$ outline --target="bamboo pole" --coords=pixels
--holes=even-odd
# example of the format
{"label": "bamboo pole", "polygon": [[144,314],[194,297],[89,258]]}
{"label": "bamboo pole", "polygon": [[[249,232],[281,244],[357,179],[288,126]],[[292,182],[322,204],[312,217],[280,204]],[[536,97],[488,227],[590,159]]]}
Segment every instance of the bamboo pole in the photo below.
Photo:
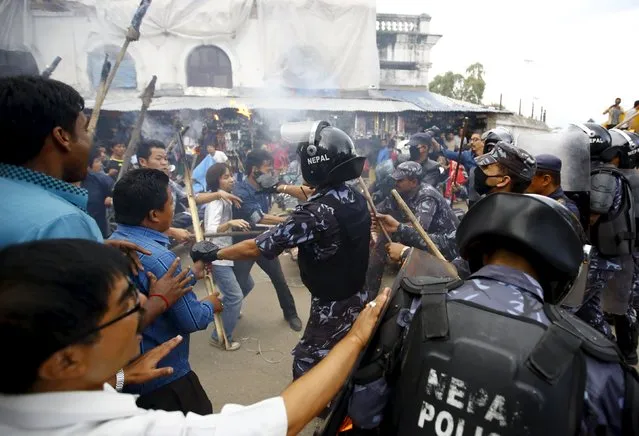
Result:
{"label": "bamboo pole", "polygon": [[[365,197],[370,209],[373,214],[377,215],[377,211],[372,198],[364,181],[360,175],[358,180],[359,184],[363,191]],[[385,228],[380,223],[380,227],[384,235],[388,242],[392,242],[391,238]]]}

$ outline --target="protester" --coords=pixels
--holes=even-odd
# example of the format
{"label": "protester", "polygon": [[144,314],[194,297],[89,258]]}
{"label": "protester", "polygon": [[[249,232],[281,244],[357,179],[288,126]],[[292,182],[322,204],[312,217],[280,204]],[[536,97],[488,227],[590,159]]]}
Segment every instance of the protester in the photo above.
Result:
{"label": "protester", "polygon": [[[12,247],[0,252],[0,333],[7,349],[22,350],[20,359],[1,359],[0,370],[7,375],[0,383],[0,434],[23,436],[69,436],[185,434],[196,436],[245,436],[254,435],[273,436],[296,435],[319,413],[341,388],[368,340],[387,299],[387,291],[364,309],[349,332],[313,370],[286,388],[281,395],[246,407],[226,405],[219,414],[203,416],[158,410],[145,410],[136,406],[134,395],[116,393],[102,382],[139,354],[140,304],[144,299],[127,280],[128,266],[121,256],[111,248],[89,241],[65,240],[61,241],[43,241]],[[169,346],[180,342],[177,337]],[[24,344],[39,344],[29,348]]]}
{"label": "protester", "polygon": [[227,156],[224,152],[224,135],[219,135],[214,136],[210,133],[204,137],[204,144],[206,144],[207,155],[196,167],[193,171],[193,188],[195,193],[206,192],[206,174],[209,168],[216,163],[225,163],[229,160]]}
{"label": "protester", "polygon": [[[188,359],[190,333],[206,329],[213,319],[214,313],[223,310],[223,305],[216,295],[207,296],[199,302],[193,292],[189,292],[142,331],[141,352],[154,348],[170,338],[180,335],[185,339],[163,361],[173,367],[173,373],[168,377],[130,388],[127,392],[140,394],[137,404],[142,408],[205,414],[212,413],[212,406],[196,375],[191,369]],[[126,173],[115,186],[113,197],[117,227],[111,238],[118,240],[127,240],[145,248],[149,254],[140,254],[140,260],[145,269],[160,278],[166,274],[169,267],[177,256],[168,249],[169,239],[164,233],[168,229],[173,218],[173,209],[168,176],[161,171],[152,169],[136,169]],[[137,273],[133,281],[144,295],[152,297],[147,276]],[[191,275],[191,285],[204,276],[204,264],[196,262]]]}
{"label": "protester", "polygon": [[[3,224],[0,228],[0,248],[17,243],[44,239],[79,238],[102,242],[103,237],[97,223],[86,212],[88,198],[87,191],[74,185],[81,182],[86,176],[91,144],[86,128],[88,119],[83,113],[84,101],[77,91],[68,85],[54,80],[37,77],[15,77],[0,79],[0,126],[8,143],[21,144],[21,147],[8,147],[0,157],[0,190],[3,194],[3,200],[0,204],[0,214]],[[158,281],[150,272],[146,272],[151,280],[153,293],[163,296],[171,305],[189,290],[182,274],[173,277],[178,261],[171,265],[171,274]],[[160,298],[151,298],[144,306],[144,323],[148,324],[166,309],[165,304]],[[105,241],[123,251],[138,268],[142,267],[134,250],[146,251],[134,244],[124,241]]]}
{"label": "protester", "polygon": [[[169,179],[173,202],[174,216],[172,225],[166,233],[171,238],[181,243],[190,241],[195,238],[189,231],[183,228],[192,226],[192,218],[188,209],[187,194],[185,189],[172,179]],[[170,177],[169,164],[165,146],[163,142],[155,140],[146,140],[139,145],[137,156],[141,168],[147,168],[159,170],[163,172]],[[202,192],[194,195],[196,204],[200,205],[223,198],[229,201],[239,204],[242,200],[228,192],[208,193]]]}
{"label": "protester", "polygon": [[[257,180],[260,176],[273,174],[273,158],[266,150],[253,150],[248,153],[244,166],[246,176],[244,180],[236,184],[233,193],[243,201],[241,207],[235,210],[233,214],[237,219],[242,219],[250,224],[252,229],[256,229],[258,224],[274,225],[284,222],[285,218],[276,216],[269,213],[271,208],[271,192],[266,192],[263,187],[258,184]],[[253,288],[254,284],[250,272],[255,262],[268,275],[275,289],[285,319],[293,331],[301,331],[302,323],[298,315],[294,300],[285,278],[278,257],[270,259],[260,255],[256,260],[239,260],[234,262],[234,270],[236,278],[242,289],[243,295],[247,296]],[[234,242],[238,242],[248,238],[246,237],[234,237]]]}
{"label": "protester", "polygon": [[616,97],[615,103],[603,112],[603,115],[608,115],[608,120],[605,126],[607,129],[611,129],[622,122],[624,118],[624,111],[620,104],[621,104],[621,99]]}
{"label": "protester", "polygon": [[126,145],[120,142],[118,142],[112,145],[110,158],[105,166],[105,172],[116,181],[121,168],[123,163],[124,155],[126,151]]}
{"label": "protester", "polygon": [[81,187],[88,192],[87,213],[95,220],[99,227],[103,237],[107,238],[111,232],[107,220],[107,207],[112,207],[112,200],[111,196],[114,183],[113,179],[104,173],[99,151],[95,146],[90,150],[88,172],[85,179],[81,183]]}
{"label": "protester", "polygon": [[627,129],[636,133],[639,133],[639,99],[634,102],[633,108],[627,111],[624,117],[625,122],[619,127],[623,129]]}
{"label": "protester", "polygon": [[[211,345],[230,351],[234,351],[240,348],[240,343],[232,340],[232,334],[239,318],[243,297],[242,290],[235,276],[233,268],[234,262],[230,260],[217,260],[212,263],[212,269],[213,277],[223,296],[224,310],[222,314],[222,320],[229,345],[225,348],[214,329],[210,341]],[[210,202],[206,207],[204,223],[205,233],[222,233],[232,230],[250,230],[250,225],[247,221],[240,219],[233,219],[233,206],[231,201],[221,199]],[[216,163],[208,169],[206,177],[207,181],[207,191],[212,192],[217,192],[221,190],[225,192],[232,192],[234,185],[234,180],[229,167],[223,163]],[[207,239],[222,248],[232,245],[232,236],[223,236],[221,237],[212,237]]]}

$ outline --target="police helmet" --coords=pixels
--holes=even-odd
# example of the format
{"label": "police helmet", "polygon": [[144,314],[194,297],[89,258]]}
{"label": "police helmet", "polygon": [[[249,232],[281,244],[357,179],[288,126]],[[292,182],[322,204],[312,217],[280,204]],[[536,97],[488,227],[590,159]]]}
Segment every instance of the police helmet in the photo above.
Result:
{"label": "police helmet", "polygon": [[496,193],[487,196],[475,204],[468,212],[461,222],[457,231],[457,242],[461,256],[469,262],[470,269],[472,273],[484,266],[484,255],[489,255],[499,248],[505,248],[522,256],[531,263],[543,288],[545,301],[551,304],[558,304],[569,291],[578,274],[584,259],[583,246],[587,241],[580,223],[570,211],[558,202],[547,197],[532,194]]}
{"label": "police helmet", "polygon": [[572,129],[578,129],[584,132],[589,137],[591,161],[592,160],[608,162],[614,158],[618,152],[618,150],[612,148],[612,139],[611,135],[607,129],[600,125],[595,123],[578,123],[570,125]]}
{"label": "police helmet", "polygon": [[346,133],[324,121],[316,121],[314,122],[288,123],[283,125],[281,129],[282,139],[288,142],[298,144],[297,151],[301,161],[301,169],[304,180],[313,187],[319,187],[327,185],[336,184],[360,177],[366,158],[358,156],[352,140]]}
{"label": "police helmet", "polygon": [[635,168],[639,163],[639,137],[636,133],[615,129],[609,130],[612,140],[612,147],[620,149],[620,168]]}
{"label": "police helmet", "polygon": [[482,134],[481,139],[484,144],[484,152],[487,153],[491,151],[498,142],[503,142],[509,144],[514,144],[514,139],[512,133],[507,129],[503,127],[499,127],[487,131]]}

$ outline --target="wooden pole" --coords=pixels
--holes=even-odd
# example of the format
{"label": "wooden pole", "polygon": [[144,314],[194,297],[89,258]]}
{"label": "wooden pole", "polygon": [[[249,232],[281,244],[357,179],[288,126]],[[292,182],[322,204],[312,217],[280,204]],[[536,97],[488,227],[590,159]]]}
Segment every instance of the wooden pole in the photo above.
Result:
{"label": "wooden pole", "polygon": [[126,54],[127,49],[131,42],[139,40],[140,34],[140,28],[141,22],[152,0],[142,0],[133,17],[130,27],[128,28],[125,40],[116,59],[115,63],[108,73],[106,79],[103,84],[99,87],[98,91],[88,126],[89,135],[92,137],[95,131],[103,103],[117,71]]}
{"label": "wooden pole", "polygon": [[391,192],[393,196],[404,213],[425,242],[432,254],[440,260],[447,263],[449,270],[453,277],[460,278],[454,266],[445,259],[438,248],[428,235],[419,222],[416,217],[395,189],[394,188]]}
{"label": "wooden pole", "polygon": [[[638,116],[639,116],[639,112],[638,110],[635,114],[626,120],[625,120],[614,127],[612,127],[616,129],[625,124],[628,123]],[[639,133],[638,131],[637,133]]]}
{"label": "wooden pole", "polygon": [[146,113],[152,101],[154,94],[157,77],[154,75],[141,97],[142,101],[141,110],[135,126],[129,143],[123,158],[123,162],[117,179],[118,181],[124,175],[130,166],[132,156],[136,153],[141,136],[142,128],[145,116]]}
{"label": "wooden pole", "polygon": [[[377,211],[372,198],[364,181],[360,175],[358,181],[363,191],[364,195],[371,210],[371,212],[377,215]],[[388,242],[392,242],[391,238],[385,228],[380,223],[380,227],[384,235]]]}
{"label": "wooden pole", "polygon": [[450,206],[452,207],[454,202],[455,194],[455,188],[457,184],[458,173],[461,163],[461,159],[465,136],[466,138],[468,128],[469,118],[465,117],[462,125],[460,143],[458,156],[457,161],[457,165],[454,172],[453,179],[451,185],[451,193]]}
{"label": "wooden pole", "polygon": [[[198,209],[195,199],[192,182],[192,170],[191,166],[187,164],[184,169],[184,180],[189,208],[192,218],[193,227],[196,241],[200,242],[204,240],[204,235],[199,218]],[[218,313],[214,313],[214,323],[218,338],[224,345],[228,351],[230,345],[227,337],[225,333],[223,323],[221,317]],[[212,295],[218,293],[213,282],[211,275],[206,271],[204,280],[208,295]],[[184,150],[184,147],[182,143],[182,132],[178,132],[178,146]]]}

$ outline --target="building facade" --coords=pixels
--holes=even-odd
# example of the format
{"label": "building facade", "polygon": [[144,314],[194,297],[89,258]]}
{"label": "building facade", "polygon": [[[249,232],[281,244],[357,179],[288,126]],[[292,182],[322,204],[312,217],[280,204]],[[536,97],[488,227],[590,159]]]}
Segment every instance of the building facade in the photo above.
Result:
{"label": "building facade", "polygon": [[376,36],[380,62],[380,88],[419,89],[428,89],[429,73],[431,66],[430,54],[432,49],[442,36],[430,33],[430,25],[431,17],[426,14],[419,15],[377,14]]}

